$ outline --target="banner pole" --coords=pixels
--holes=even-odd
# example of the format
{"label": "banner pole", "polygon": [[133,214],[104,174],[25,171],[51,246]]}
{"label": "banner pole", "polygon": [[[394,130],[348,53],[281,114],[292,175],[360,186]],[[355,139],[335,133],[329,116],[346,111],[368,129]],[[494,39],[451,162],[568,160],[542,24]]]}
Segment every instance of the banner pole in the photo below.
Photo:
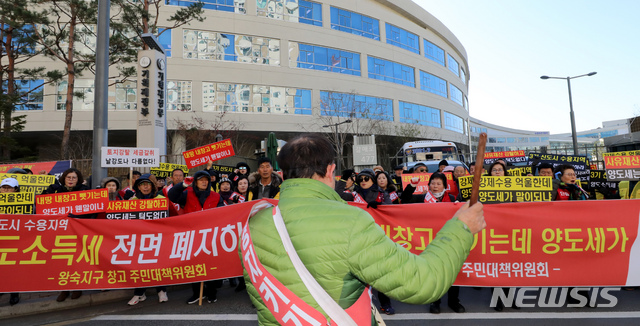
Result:
{"label": "banner pole", "polygon": [[199,299],[199,306],[201,306],[202,305],[203,293],[204,282],[200,282],[200,286]]}
{"label": "banner pole", "polygon": [[474,176],[473,180],[472,189],[469,205],[470,206],[474,205],[478,200],[479,194],[479,190],[481,179],[483,167],[485,149],[487,140],[487,134],[483,132],[479,136],[479,143],[478,141],[476,160],[475,164],[476,168],[474,172]]}

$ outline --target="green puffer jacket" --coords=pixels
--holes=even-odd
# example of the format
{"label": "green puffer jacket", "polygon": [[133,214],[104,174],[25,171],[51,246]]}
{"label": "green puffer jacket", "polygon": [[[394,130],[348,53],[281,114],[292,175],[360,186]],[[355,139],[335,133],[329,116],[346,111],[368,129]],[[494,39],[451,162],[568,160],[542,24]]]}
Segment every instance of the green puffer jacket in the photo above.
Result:
{"label": "green puffer jacket", "polygon": [[[440,298],[451,286],[469,253],[474,238],[461,221],[454,219],[447,222],[430,245],[419,255],[412,254],[389,239],[366,211],[346,204],[333,189],[318,181],[310,179],[288,179],[282,184],[279,206],[292,241],[301,260],[318,282],[341,307],[347,308],[355,302],[368,284],[396,300],[413,304],[426,304]],[[265,209],[250,219],[249,226],[256,254],[265,268],[289,289],[316,309],[322,311],[301,281],[285,251],[274,224],[270,209]],[[244,276],[250,298],[257,309],[259,325],[279,325],[262,300],[245,269]]]}

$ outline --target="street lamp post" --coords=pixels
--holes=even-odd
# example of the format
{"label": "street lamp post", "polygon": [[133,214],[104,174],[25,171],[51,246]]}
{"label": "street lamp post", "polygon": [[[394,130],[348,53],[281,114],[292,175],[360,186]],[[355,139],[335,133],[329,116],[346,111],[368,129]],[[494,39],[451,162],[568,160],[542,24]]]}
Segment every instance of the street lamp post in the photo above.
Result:
{"label": "street lamp post", "polygon": [[336,123],[327,125],[324,125],[321,127],[326,128],[335,127],[335,133],[336,151],[338,156],[337,163],[337,167],[338,174],[342,172],[341,168],[342,154],[342,146],[340,142],[339,143],[338,132],[338,126],[342,124],[348,123],[352,123],[352,120],[348,119],[341,122]]}
{"label": "street lamp post", "polygon": [[570,117],[571,121],[572,133],[573,149],[574,155],[578,155],[578,150],[577,137],[575,123],[575,119],[574,112],[572,104],[572,100],[571,87],[570,80],[573,79],[586,76],[593,76],[598,72],[591,72],[591,73],[570,77],[552,77],[544,75],[539,78],[544,80],[549,79],[566,79],[568,85],[568,89],[570,109]]}

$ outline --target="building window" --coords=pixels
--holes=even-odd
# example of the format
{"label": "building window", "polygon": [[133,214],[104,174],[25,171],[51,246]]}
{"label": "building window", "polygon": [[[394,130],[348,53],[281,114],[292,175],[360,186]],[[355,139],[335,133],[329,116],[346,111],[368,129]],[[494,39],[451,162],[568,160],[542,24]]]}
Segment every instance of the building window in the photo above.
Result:
{"label": "building window", "polygon": [[367,96],[344,93],[321,91],[320,96],[321,116],[336,116],[350,118],[382,120],[393,121],[393,101],[389,99]]}
{"label": "building window", "polygon": [[451,55],[447,54],[448,68],[451,71],[457,76],[460,77],[459,69],[459,65],[458,63]]}
{"label": "building window", "polygon": [[192,81],[180,81],[168,80],[166,84],[166,94],[167,110],[178,111],[192,111]]}
{"label": "building window", "polygon": [[243,35],[191,30],[184,30],[184,43],[183,58],[188,59],[226,61],[232,61],[275,66],[280,65],[280,40],[261,37]]}
{"label": "building window", "polygon": [[405,102],[399,101],[400,117],[400,122],[407,123],[417,124],[434,127],[441,128],[440,110],[421,105]]}
{"label": "building window", "polygon": [[425,39],[424,41],[423,39],[424,49],[424,55],[428,58],[443,66],[445,66],[445,54],[444,50],[434,44],[430,42]]}
{"label": "building window", "polygon": [[360,54],[336,49],[294,42],[289,42],[289,56],[290,67],[319,70],[359,76],[361,75],[360,62]]}
{"label": "building window", "polygon": [[291,22],[298,22],[318,26],[322,26],[322,13],[321,4],[307,1],[289,0],[257,0],[257,15],[263,17]]}
{"label": "building window", "polygon": [[393,45],[410,51],[419,54],[419,37],[415,34],[403,29],[390,24],[386,23],[386,42]]}
{"label": "building window", "polygon": [[463,68],[460,68],[460,78],[465,85],[466,83],[466,74]]}
{"label": "building window", "polygon": [[322,26],[322,6],[321,4],[309,1],[299,0],[299,22],[316,26]]}
{"label": "building window", "polygon": [[[203,4],[203,9],[215,10],[220,11],[233,12],[242,14],[246,14],[245,0],[200,0]],[[167,5],[181,6],[188,7],[199,2],[200,1],[194,0],[165,0]]]}
{"label": "building window", "polygon": [[[76,79],[74,85],[73,110],[93,110],[94,106],[94,80],[82,79]],[[67,88],[68,83],[65,81],[58,83],[56,98],[56,110],[66,110]]]}
{"label": "building window", "polygon": [[464,96],[464,104],[463,106],[467,112],[469,111],[469,107],[468,98],[465,94]]}
{"label": "building window", "polygon": [[[444,113],[445,129],[457,132],[463,134],[464,134],[463,123],[463,119],[455,115],[445,111]],[[495,143],[495,138],[494,141]]]}
{"label": "building window", "polygon": [[159,28],[158,31],[158,36],[157,38],[160,44],[164,50],[167,58],[172,56],[172,45],[171,40],[172,30],[170,29]]}
{"label": "building window", "polygon": [[[20,97],[14,105],[14,110],[18,111],[39,110],[43,110],[44,80],[40,79],[34,80],[19,80],[15,81],[15,93]],[[5,79],[2,83],[2,88],[3,94],[7,94],[7,82]]]}
{"label": "building window", "polygon": [[530,142],[535,143],[540,142],[540,138],[538,137],[530,137],[529,140]]}
{"label": "building window", "polygon": [[414,68],[390,61],[369,56],[368,57],[368,77],[374,79],[382,80],[399,84],[412,87],[415,87],[415,77]]}
{"label": "building window", "polygon": [[452,84],[448,84],[450,85],[450,89],[451,99],[462,106],[464,106],[463,103],[463,96],[462,91]]}
{"label": "building window", "polygon": [[331,7],[331,29],[339,30],[345,32],[370,38],[376,40],[380,40],[379,21],[376,19],[353,12],[333,7]]}
{"label": "building window", "polygon": [[448,97],[447,92],[447,82],[443,79],[430,74],[420,70],[421,89],[441,96],[446,98]]}
{"label": "building window", "polygon": [[311,91],[306,89],[289,88],[272,86],[240,84],[203,82],[203,111],[208,112],[225,112],[270,113],[311,115]]}
{"label": "building window", "polygon": [[109,87],[108,101],[108,105],[109,109],[114,110],[137,110],[137,81],[126,81],[122,83],[118,83],[113,86]]}

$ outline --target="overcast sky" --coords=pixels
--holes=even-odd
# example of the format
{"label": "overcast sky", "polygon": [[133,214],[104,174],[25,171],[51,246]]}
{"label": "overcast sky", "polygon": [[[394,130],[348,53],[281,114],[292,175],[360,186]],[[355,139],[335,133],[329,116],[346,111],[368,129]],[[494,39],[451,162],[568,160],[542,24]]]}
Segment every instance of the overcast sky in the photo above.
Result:
{"label": "overcast sky", "polygon": [[486,122],[513,128],[538,131],[549,131],[553,134],[571,132],[567,83],[563,80],[540,80],[541,75],[563,77],[580,75],[595,71],[597,75],[572,79],[571,84],[577,131],[601,127],[603,121],[629,118],[640,113],[640,25],[638,16],[640,12],[640,1],[633,0],[413,0],[441,21],[455,34],[467,51],[470,72],[469,97],[470,115]]}

